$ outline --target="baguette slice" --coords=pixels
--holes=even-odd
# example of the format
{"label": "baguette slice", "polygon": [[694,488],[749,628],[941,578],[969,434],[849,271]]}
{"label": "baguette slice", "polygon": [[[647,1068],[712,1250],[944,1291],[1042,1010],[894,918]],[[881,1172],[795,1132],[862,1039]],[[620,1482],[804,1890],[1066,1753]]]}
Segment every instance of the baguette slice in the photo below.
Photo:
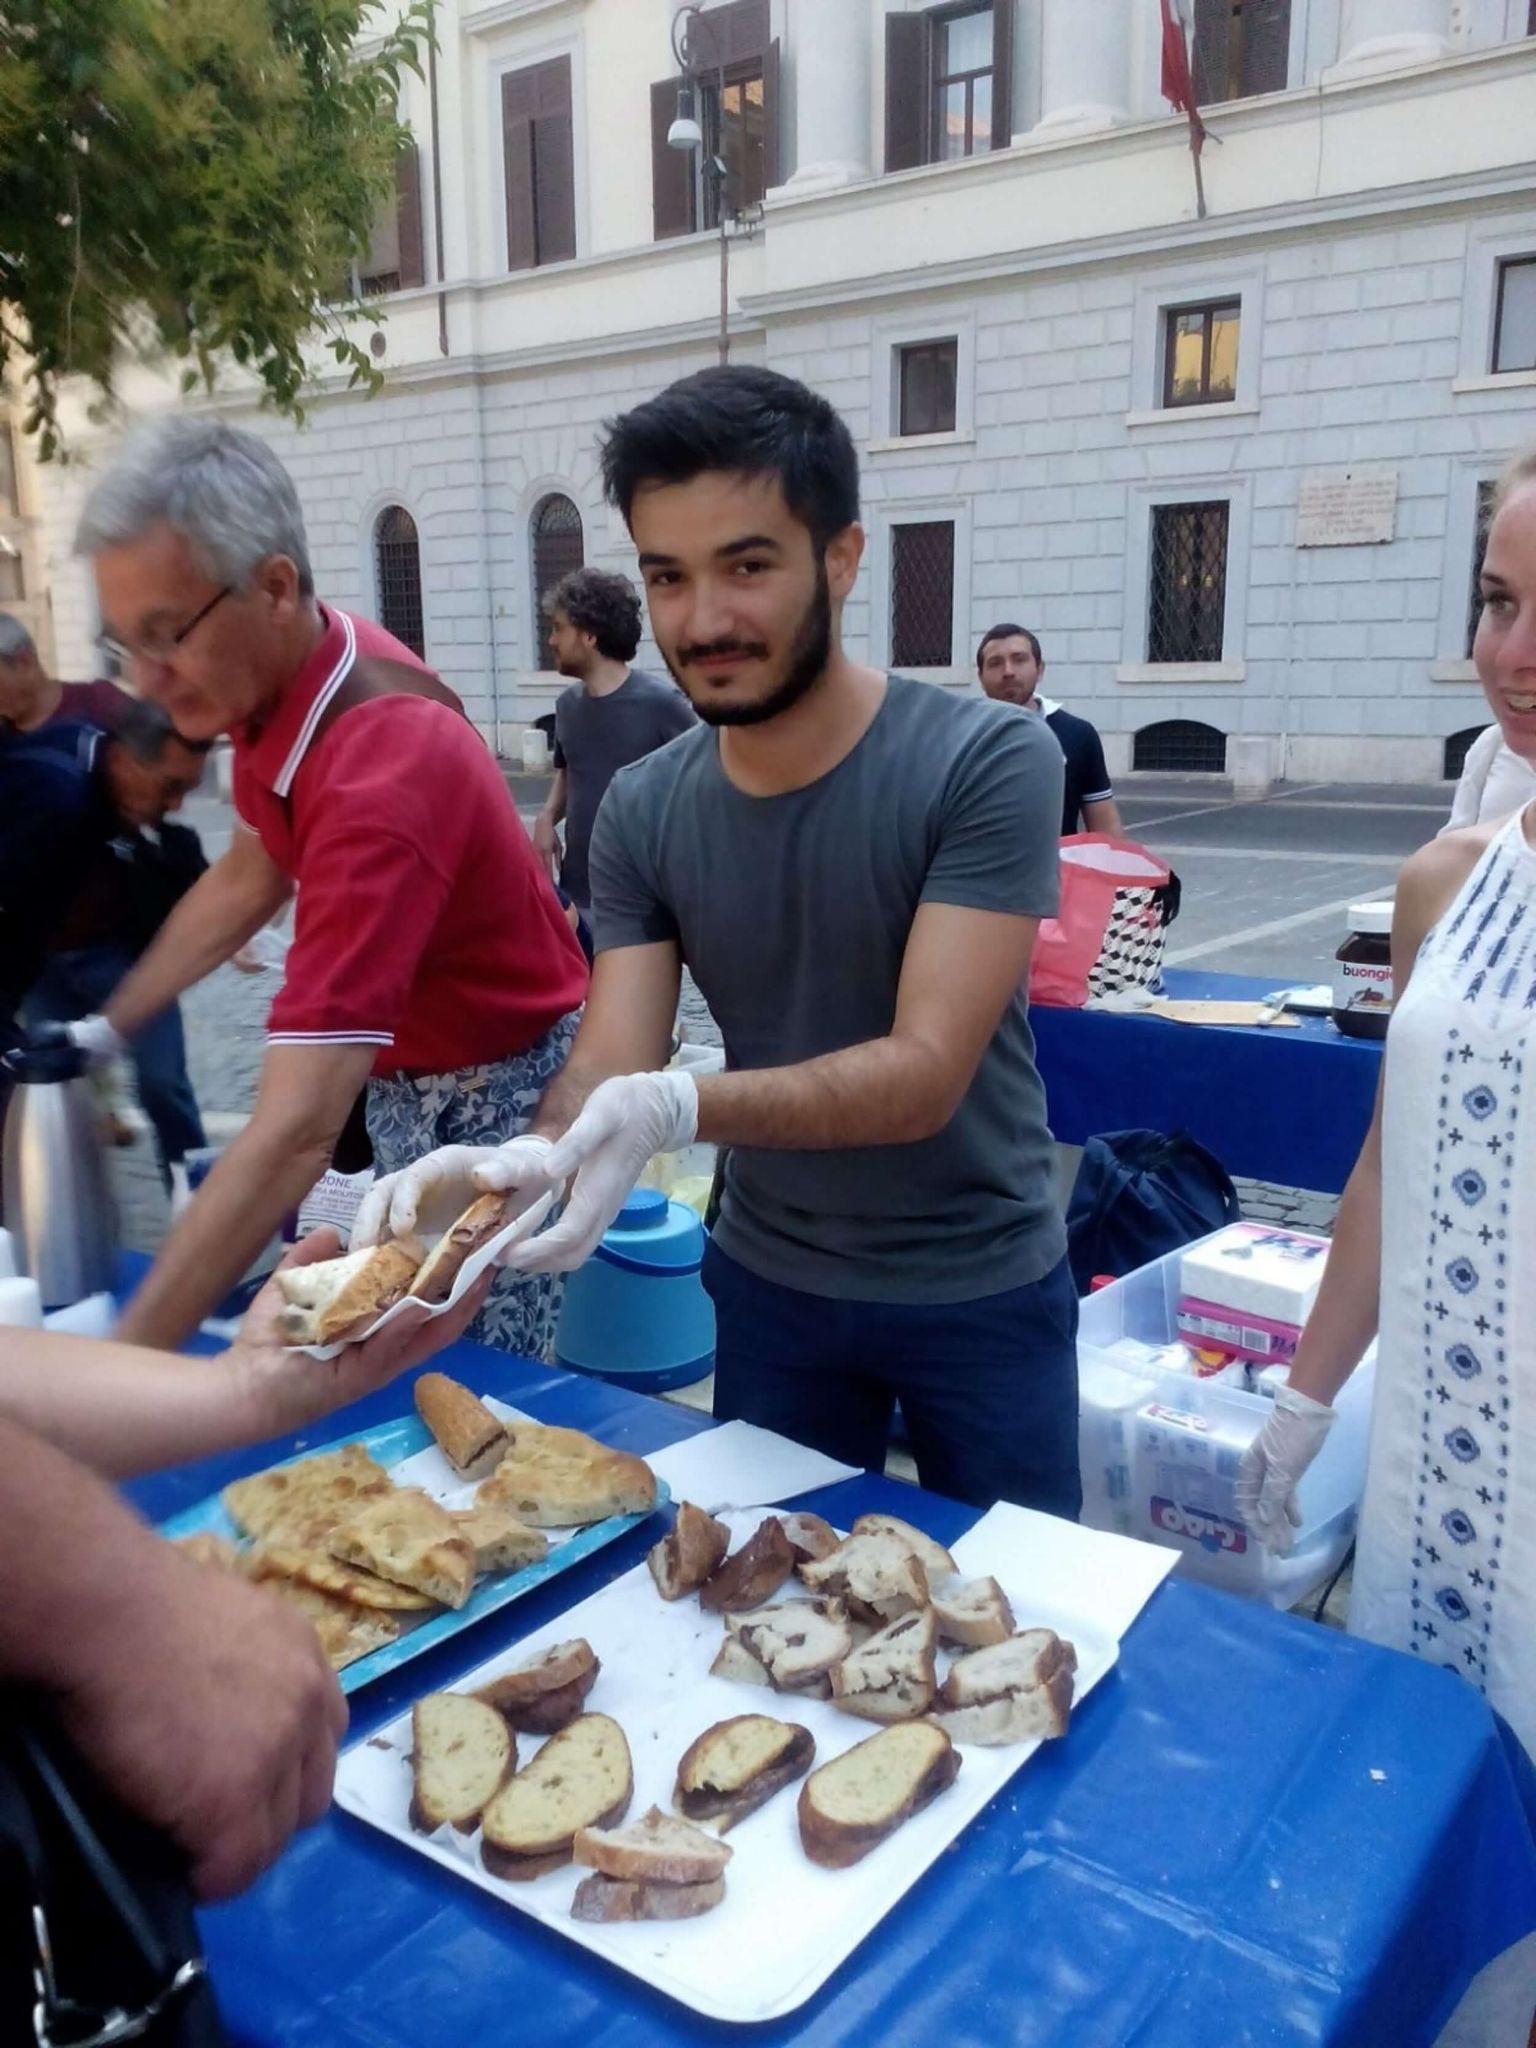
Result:
{"label": "baguette slice", "polygon": [[325,1549],[342,1563],[359,1566],[456,1609],[464,1605],[472,1591],[475,1572],[473,1547],[438,1503],[420,1489],[395,1488],[388,1494],[369,1501],[352,1518],[331,1530],[325,1540]]}
{"label": "baguette slice", "polygon": [[699,1588],[700,1607],[713,1612],[751,1610],[770,1600],[794,1570],[794,1554],[782,1524],[776,1517],[767,1517],[734,1555],[726,1558]]}
{"label": "baguette slice", "polygon": [[638,1820],[617,1828],[585,1827],[576,1832],[573,1847],[574,1860],[610,1878],[664,1885],[699,1885],[721,1878],[734,1850],[683,1817],[665,1814],[654,1805]]}
{"label": "baguette slice", "polygon": [[575,1890],[571,1909],[573,1918],[585,1922],[608,1923],[649,1920],[668,1921],[697,1917],[719,1905],[725,1896],[724,1876],[693,1884],[673,1884],[615,1879],[594,1873],[583,1879]]}
{"label": "baguette slice", "polygon": [[575,1639],[555,1646],[531,1660],[500,1675],[478,1690],[475,1696],[496,1709],[514,1729],[532,1733],[555,1733],[573,1723],[580,1714],[600,1670],[599,1661],[586,1639]]}
{"label": "baguette slice", "polygon": [[884,1623],[926,1607],[929,1598],[928,1581],[922,1564],[905,1541],[887,1530],[853,1533],[823,1559],[800,1566],[800,1578],[814,1591],[843,1598],[854,1616]]}
{"label": "baguette slice", "polygon": [[487,1478],[504,1457],[510,1442],[505,1426],[468,1388],[444,1374],[431,1371],[420,1376],[413,1391],[417,1411],[460,1479],[476,1481]]}
{"label": "baguette slice", "polygon": [[418,1300],[435,1305],[447,1301],[464,1263],[512,1220],[514,1198],[504,1194],[482,1194],[458,1217],[419,1266],[411,1291]]}
{"label": "baguette slice", "polygon": [[876,1513],[860,1515],[853,1524],[852,1534],[888,1534],[898,1539],[918,1558],[929,1581],[955,1574],[957,1570],[955,1560],[948,1550],[924,1532],[897,1517]]}
{"label": "baguette slice", "polygon": [[671,1602],[698,1588],[715,1571],[729,1550],[730,1534],[726,1526],[690,1502],[680,1504],[674,1527],[647,1555],[647,1562],[661,1597]]}
{"label": "baguette slice", "polygon": [[535,1877],[571,1861],[576,1833],[585,1828],[614,1826],[624,1816],[634,1791],[630,1749],[621,1727],[607,1715],[583,1714],[547,1741],[530,1762],[495,1795],[482,1815],[482,1855],[486,1868],[497,1876],[519,1880]]}
{"label": "baguette slice", "polygon": [[948,1735],[929,1721],[916,1721],[886,1728],[814,1771],[802,1786],[797,1809],[802,1846],[810,1860],[825,1868],[846,1868],[860,1860],[954,1781],[961,1761]]}
{"label": "baguette slice", "polygon": [[285,1341],[292,1346],[322,1345],[352,1341],[410,1292],[422,1251],[416,1239],[403,1239],[353,1252],[337,1258],[278,1270],[275,1279],[286,1304],[278,1313],[278,1329]]}
{"label": "baguette slice", "polygon": [[854,1649],[854,1639],[840,1604],[834,1601],[799,1601],[767,1605],[745,1615],[727,1615],[726,1627],[765,1669],[775,1690],[806,1691],[830,1680],[834,1671]]}
{"label": "baguette slice", "polygon": [[883,1722],[909,1721],[927,1712],[937,1695],[935,1660],[937,1629],[931,1609],[904,1615],[866,1640],[831,1671],[833,1702],[845,1712]]}
{"label": "baguette slice", "polygon": [[805,1727],[756,1714],[732,1717],[707,1729],[690,1746],[679,1763],[673,1805],[690,1820],[705,1823],[723,1835],[809,1769],[815,1754],[815,1739]]}
{"label": "baguette slice", "polygon": [[1075,1685],[1076,1655],[1074,1646],[1046,1628],[1027,1630],[955,1660],[940,1693],[942,1726],[956,1739],[990,1747],[1029,1739],[1059,1737],[1067,1731]]}
{"label": "baguette slice", "polygon": [[469,1508],[449,1511],[450,1520],[473,1545],[476,1575],[492,1572],[518,1570],[544,1559],[548,1549],[548,1539],[541,1531],[529,1528],[501,1508],[476,1504]]}
{"label": "baguette slice", "polygon": [[1014,1618],[1008,1600],[994,1577],[965,1580],[956,1575],[931,1583],[931,1602],[942,1642],[966,1648],[979,1648],[1002,1642],[1014,1632]]}
{"label": "baguette slice", "polygon": [[417,1701],[412,1710],[412,1747],[413,1793],[409,1813],[411,1827],[427,1834],[446,1824],[466,1833],[473,1828],[483,1809],[516,1767],[516,1740],[504,1719],[482,1701],[456,1693],[437,1693]]}

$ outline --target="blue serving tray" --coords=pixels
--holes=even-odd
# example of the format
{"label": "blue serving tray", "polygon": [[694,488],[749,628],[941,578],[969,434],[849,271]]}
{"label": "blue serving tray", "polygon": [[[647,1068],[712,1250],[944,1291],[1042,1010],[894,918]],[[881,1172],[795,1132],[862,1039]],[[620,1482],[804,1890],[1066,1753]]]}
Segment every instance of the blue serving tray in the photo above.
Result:
{"label": "blue serving tray", "polygon": [[[462,1609],[447,1609],[410,1628],[396,1640],[346,1666],[336,1674],[342,1690],[349,1694],[384,1676],[542,1584],[618,1538],[648,1518],[644,1513],[614,1517],[572,1532],[560,1541],[552,1540],[545,1558],[518,1571],[490,1576],[479,1583]],[[333,1439],[279,1463],[292,1464],[350,1442],[361,1443],[386,1470],[432,1445],[433,1437],[419,1418],[412,1416]],[[237,1542],[244,1540],[217,1493],[161,1523],[161,1533],[171,1539],[209,1532]],[[670,1501],[670,1489],[658,1478],[656,1509]]]}

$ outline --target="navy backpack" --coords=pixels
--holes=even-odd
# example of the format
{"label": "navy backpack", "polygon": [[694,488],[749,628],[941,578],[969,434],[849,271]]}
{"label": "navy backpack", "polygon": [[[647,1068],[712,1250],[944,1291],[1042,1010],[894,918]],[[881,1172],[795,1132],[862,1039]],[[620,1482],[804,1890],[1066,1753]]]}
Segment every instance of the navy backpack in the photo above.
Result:
{"label": "navy backpack", "polygon": [[1213,1155],[1182,1130],[1169,1135],[1143,1130],[1098,1135],[1087,1140],[1067,1214],[1068,1254],[1078,1295],[1086,1296],[1095,1278],[1105,1274],[1119,1278],[1241,1217],[1241,1207],[1231,1178]]}

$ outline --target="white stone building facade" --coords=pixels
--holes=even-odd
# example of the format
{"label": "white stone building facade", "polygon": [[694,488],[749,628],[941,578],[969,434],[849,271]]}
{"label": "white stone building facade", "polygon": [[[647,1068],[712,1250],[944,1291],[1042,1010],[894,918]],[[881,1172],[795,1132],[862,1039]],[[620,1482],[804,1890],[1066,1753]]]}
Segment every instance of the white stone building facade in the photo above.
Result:
{"label": "white stone building facade", "polygon": [[[693,48],[707,53],[694,104],[727,160],[729,354],[805,378],[841,407],[861,447],[868,556],[845,626],[853,652],[972,689],[976,638],[998,618],[1027,623],[1044,643],[1049,690],[1100,726],[1113,767],[1224,765],[1247,780],[1433,780],[1484,716],[1467,653],[1480,492],[1536,430],[1536,11],[1529,0],[1184,0],[1212,139],[1202,153],[1207,216],[1198,219],[1187,127],[1161,99],[1159,0],[712,0]],[[560,687],[541,667],[535,582],[572,558],[632,569],[628,535],[600,498],[595,443],[601,420],[718,353],[722,261],[712,181],[664,139],[677,103],[670,0],[440,0],[435,78],[408,86],[420,188],[377,246],[385,391],[369,400],[321,386],[301,430],[244,406],[234,385],[215,402],[268,435],[300,483],[322,594],[409,623],[416,575],[424,652],[508,749]],[[87,462],[46,479],[44,523],[61,672],[90,673],[94,609],[69,536],[96,442],[81,412],[73,436]],[[166,401],[151,378],[129,386],[135,408]]]}

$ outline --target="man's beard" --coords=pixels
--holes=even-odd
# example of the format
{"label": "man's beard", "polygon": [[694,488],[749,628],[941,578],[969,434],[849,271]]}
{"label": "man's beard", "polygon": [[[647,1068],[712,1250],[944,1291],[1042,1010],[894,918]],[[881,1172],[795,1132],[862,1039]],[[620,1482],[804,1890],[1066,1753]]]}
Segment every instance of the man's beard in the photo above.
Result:
{"label": "man's beard", "polygon": [[[715,727],[759,725],[781,716],[806,697],[822,678],[830,657],[832,642],[832,619],[828,581],[824,562],[817,562],[815,594],[797,628],[790,650],[784,675],[764,699],[744,704],[713,703],[692,695],[683,679],[682,667],[667,656],[668,666],[702,722]],[[718,647],[688,649],[692,656],[725,649]]]}

